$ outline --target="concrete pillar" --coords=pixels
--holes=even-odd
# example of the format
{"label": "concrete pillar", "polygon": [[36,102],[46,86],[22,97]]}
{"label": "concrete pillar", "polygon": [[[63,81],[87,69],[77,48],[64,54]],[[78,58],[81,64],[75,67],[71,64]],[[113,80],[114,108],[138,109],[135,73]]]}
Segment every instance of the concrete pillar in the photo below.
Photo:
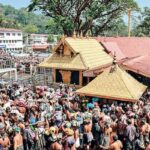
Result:
{"label": "concrete pillar", "polygon": [[11,81],[11,70],[9,73],[9,78]]}
{"label": "concrete pillar", "polygon": [[56,82],[56,69],[52,69],[53,77],[53,82]]}
{"label": "concrete pillar", "polygon": [[15,81],[19,80],[18,79],[17,74],[17,69],[15,69],[14,73],[15,71]]}

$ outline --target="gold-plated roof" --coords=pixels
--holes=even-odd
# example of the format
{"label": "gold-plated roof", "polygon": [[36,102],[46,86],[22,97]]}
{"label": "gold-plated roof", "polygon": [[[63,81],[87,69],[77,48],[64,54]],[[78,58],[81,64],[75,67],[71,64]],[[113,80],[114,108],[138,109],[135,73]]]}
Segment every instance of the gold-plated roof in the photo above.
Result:
{"label": "gold-plated roof", "polygon": [[63,56],[61,57],[56,54],[54,54],[51,56],[43,62],[39,64],[39,67],[54,68],[59,69],[59,68],[63,69],[67,69],[66,68],[71,70],[75,69],[76,70],[86,70],[86,68],[81,59],[80,55],[78,53],[77,55],[72,57],[68,56]]}
{"label": "gold-plated roof", "polygon": [[118,100],[135,102],[136,101],[140,98],[146,89],[147,87],[140,83],[136,80],[130,75],[126,72],[117,66],[115,70],[111,72],[111,70],[110,68],[105,71],[97,77],[86,86],[78,90],[77,89],[77,93],[83,95],[99,97],[104,98],[113,99]]}
{"label": "gold-plated roof", "polygon": [[103,47],[94,39],[86,38],[65,38],[66,43],[77,53],[81,53],[80,54],[87,68],[91,69],[97,67],[102,66],[108,64],[112,62],[112,58],[105,52]]}
{"label": "gold-plated roof", "polygon": [[103,66],[112,62],[112,58],[105,52],[103,48],[95,39],[85,38],[76,38],[69,37],[65,38],[58,43],[54,49],[54,52],[57,52],[56,51],[61,44],[66,45],[68,46],[70,50],[75,54],[73,55],[78,55],[75,57],[71,58],[67,56],[59,57],[58,55],[58,57],[54,54],[51,56],[45,61],[40,64],[39,67],[49,67],[56,68],[77,69],[81,69],[85,70]]}

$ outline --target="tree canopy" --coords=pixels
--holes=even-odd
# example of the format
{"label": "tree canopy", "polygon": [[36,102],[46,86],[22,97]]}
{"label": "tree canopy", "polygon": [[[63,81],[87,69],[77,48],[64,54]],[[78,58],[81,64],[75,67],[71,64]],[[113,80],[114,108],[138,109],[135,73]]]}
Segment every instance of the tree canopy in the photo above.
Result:
{"label": "tree canopy", "polygon": [[23,31],[26,33],[38,33],[38,29],[37,26],[36,26],[32,24],[29,24],[23,28]]}
{"label": "tree canopy", "polygon": [[28,32],[29,27],[33,29],[33,24],[35,29],[36,28],[38,29],[34,30],[35,32],[36,33],[57,34],[61,33],[61,28],[60,31],[57,27],[56,23],[54,23],[53,19],[52,19],[41,14],[34,13],[32,12],[28,12],[26,8],[16,9],[13,7],[8,5],[4,5],[0,4],[0,27],[9,28],[14,28],[21,29],[26,32],[27,30]]}
{"label": "tree canopy", "polygon": [[138,23],[134,26],[133,30],[133,34],[136,36],[150,36],[150,8],[146,7],[145,7],[141,14],[142,15],[138,17]]}
{"label": "tree canopy", "polygon": [[137,3],[133,0],[81,0],[35,0],[31,0],[31,4],[29,6],[29,11],[40,9],[45,15],[50,17],[54,19],[54,20],[62,29],[66,35],[71,35],[74,30],[75,30],[79,33],[83,32],[83,34],[85,34],[90,30],[94,35],[98,35],[102,32],[107,30],[109,27],[109,25],[126,12],[128,8],[132,8],[134,9],[138,8]]}

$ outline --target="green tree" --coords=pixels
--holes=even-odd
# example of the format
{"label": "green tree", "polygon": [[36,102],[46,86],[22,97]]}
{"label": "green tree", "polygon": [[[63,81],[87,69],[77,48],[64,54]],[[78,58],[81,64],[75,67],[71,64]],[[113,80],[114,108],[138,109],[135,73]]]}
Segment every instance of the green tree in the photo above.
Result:
{"label": "green tree", "polygon": [[54,38],[53,35],[50,34],[48,37],[47,42],[54,42]]}
{"label": "green tree", "polygon": [[25,26],[23,29],[24,32],[29,33],[37,33],[38,31],[38,29],[36,25],[28,24],[30,25]]}
{"label": "green tree", "polygon": [[133,32],[135,36],[150,36],[150,8],[146,7],[145,7],[143,12],[142,12],[140,17],[138,17],[139,21],[139,23],[137,23],[134,27]]}
{"label": "green tree", "polygon": [[[74,29],[80,34],[82,30],[84,35],[90,30],[95,29],[95,30],[94,34],[97,35],[106,30],[109,25],[109,23],[114,21],[114,20],[125,12],[126,12],[128,8],[132,8],[136,9],[138,7],[136,2],[134,1],[136,0],[58,0],[48,0],[50,1],[42,0],[31,0],[32,3],[29,6],[29,11],[40,9],[45,15],[50,17],[54,19],[54,20],[63,30],[65,35],[71,35]],[[94,27],[96,26],[97,28]]]}

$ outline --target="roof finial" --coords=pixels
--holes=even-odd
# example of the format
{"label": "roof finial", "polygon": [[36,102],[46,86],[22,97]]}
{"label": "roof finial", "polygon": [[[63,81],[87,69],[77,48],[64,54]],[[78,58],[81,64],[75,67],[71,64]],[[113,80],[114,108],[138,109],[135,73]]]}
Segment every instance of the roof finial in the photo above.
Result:
{"label": "roof finial", "polygon": [[65,40],[65,36],[66,35],[62,34],[61,40],[64,46]]}
{"label": "roof finial", "polygon": [[61,38],[64,39],[65,37],[64,33],[63,33]]}
{"label": "roof finial", "polygon": [[76,38],[76,31],[74,30],[73,34],[73,38]]}
{"label": "roof finial", "polygon": [[81,38],[83,38],[83,32],[81,30],[80,37]]}
{"label": "roof finial", "polygon": [[86,38],[89,38],[89,33],[87,31],[86,36]]}
{"label": "roof finial", "polygon": [[78,31],[77,36],[78,39],[80,36]]}
{"label": "roof finial", "polygon": [[114,65],[118,64],[117,63],[116,55],[116,51],[114,51],[113,64]]}
{"label": "roof finial", "polygon": [[117,60],[116,59],[116,52],[114,52],[114,54],[112,66],[110,70],[110,73],[114,72],[116,69]]}
{"label": "roof finial", "polygon": [[89,31],[89,35],[91,38],[92,34],[91,30],[89,30]]}

